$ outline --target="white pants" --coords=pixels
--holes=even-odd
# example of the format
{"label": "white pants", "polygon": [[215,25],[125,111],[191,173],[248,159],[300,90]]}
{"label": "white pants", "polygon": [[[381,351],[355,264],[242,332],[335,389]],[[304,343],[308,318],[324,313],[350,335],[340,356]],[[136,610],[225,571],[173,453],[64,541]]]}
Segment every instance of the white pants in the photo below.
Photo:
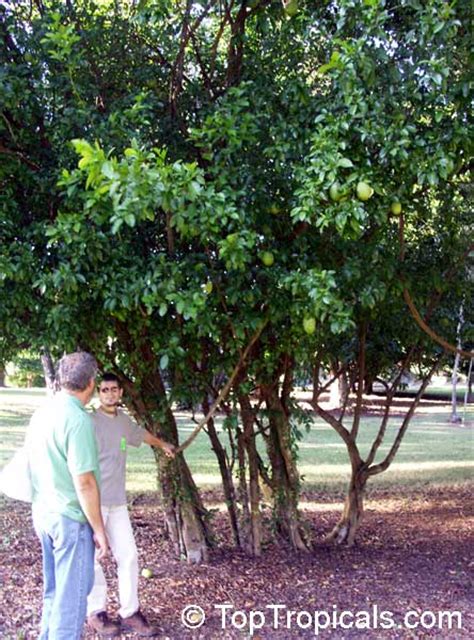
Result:
{"label": "white pants", "polygon": [[[105,527],[111,551],[117,563],[118,584],[120,607],[119,613],[122,619],[132,615],[139,609],[138,594],[138,554],[126,504],[117,506],[102,506],[101,509]],[[101,566],[96,558],[94,568],[95,572],[94,585],[87,602],[87,615],[106,610],[107,588],[105,577]]]}

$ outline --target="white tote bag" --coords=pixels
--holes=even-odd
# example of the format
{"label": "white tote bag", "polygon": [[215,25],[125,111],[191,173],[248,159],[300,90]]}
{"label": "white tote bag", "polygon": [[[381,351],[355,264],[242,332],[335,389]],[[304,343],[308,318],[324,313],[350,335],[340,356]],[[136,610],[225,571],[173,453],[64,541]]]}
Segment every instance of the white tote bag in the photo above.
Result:
{"label": "white tote bag", "polygon": [[30,469],[26,447],[22,446],[19,450],[16,451],[13,457],[5,466],[0,473],[0,491],[12,499],[28,502],[32,502],[32,493],[33,493]]}

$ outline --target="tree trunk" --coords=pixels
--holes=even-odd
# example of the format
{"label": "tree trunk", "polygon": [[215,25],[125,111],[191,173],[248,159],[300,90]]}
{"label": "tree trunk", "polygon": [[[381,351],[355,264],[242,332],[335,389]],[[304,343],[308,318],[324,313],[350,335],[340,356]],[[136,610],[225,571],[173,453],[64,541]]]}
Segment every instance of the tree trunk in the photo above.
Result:
{"label": "tree trunk", "polygon": [[43,369],[44,375],[45,380],[48,393],[53,394],[60,389],[57,383],[55,369],[51,354],[47,347],[42,347],[41,352],[41,361]]}
{"label": "tree trunk", "polygon": [[[339,374],[330,387],[330,402],[332,407],[342,410],[346,404],[346,400],[350,390],[346,375],[344,371],[339,373]],[[337,368],[331,368],[331,375],[337,375]]]}
{"label": "tree trunk", "polygon": [[[228,461],[225,449],[220,441],[215,426],[214,421],[211,417],[207,424],[207,429],[209,437],[211,441],[212,448],[217,458],[222,480],[225,500],[229,515],[234,542],[235,546],[240,546],[240,538],[237,513],[236,504],[236,494],[231,472],[229,468]],[[210,408],[207,395],[202,404],[204,414],[207,415]]]}
{"label": "tree trunk", "polygon": [[451,410],[450,423],[457,423],[461,422],[461,418],[457,412],[457,392],[458,372],[460,360],[460,354],[456,353],[453,366],[451,382],[452,383],[451,400]]}
{"label": "tree trunk", "polygon": [[[212,546],[212,538],[209,522],[209,515],[203,504],[183,454],[179,454],[176,459],[168,461],[159,449],[154,448],[154,453],[158,468],[158,484],[168,532],[177,555],[191,563],[198,563],[208,560],[208,548]],[[176,445],[178,444],[178,432],[175,418],[169,406],[165,388],[159,370],[151,367],[146,376],[138,376],[135,384],[123,375],[119,376],[128,397],[129,406],[139,423],[143,424],[150,432]],[[148,360],[152,357],[146,349],[142,348],[141,355]],[[161,418],[159,424],[155,418],[158,414]]]}
{"label": "tree trunk", "polygon": [[4,387],[6,386],[5,382],[5,378],[6,374],[5,369],[3,366],[0,366],[0,387]]}
{"label": "tree trunk", "polygon": [[[208,549],[211,545],[211,538],[207,520],[207,512],[203,506],[200,497],[185,460],[181,453],[175,461],[164,461],[162,454],[155,450],[155,457],[158,467],[158,476],[161,498],[167,527],[176,555],[190,563],[208,562]],[[163,429],[161,433],[167,440],[173,442],[170,431]]]}
{"label": "tree trunk", "polygon": [[[208,519],[209,515],[202,502],[199,493],[183,455],[179,454],[175,460],[171,461],[166,460],[161,452],[155,449],[155,456],[158,466],[158,477],[161,497],[170,536],[177,554],[191,563],[198,563],[208,560],[208,548],[212,545]],[[174,415],[168,406],[165,389],[161,381],[154,386],[155,393],[162,402],[166,402],[165,418],[160,424],[159,434],[166,440],[174,444],[178,444],[178,432]],[[155,422],[147,427],[153,433],[159,433]]]}
{"label": "tree trunk", "polygon": [[276,390],[272,386],[262,387],[269,412],[270,432],[268,440],[268,452],[272,470],[272,477],[274,508],[274,516],[277,527],[281,534],[288,538],[293,547],[298,550],[307,551],[308,547],[303,538],[298,510],[299,486],[299,478],[293,454],[291,450],[291,435],[289,421]]}
{"label": "tree trunk", "polygon": [[474,383],[474,370],[472,366],[473,360],[474,359],[471,359],[469,367],[467,385],[466,399],[466,403],[470,403],[474,402],[473,381]]}
{"label": "tree trunk", "polygon": [[246,473],[246,460],[244,434],[240,427],[237,427],[237,436],[238,466],[239,488],[238,490],[239,500],[242,510],[240,521],[241,544],[245,551],[250,554],[253,553],[251,521],[249,492],[248,489]]}
{"label": "tree trunk", "polygon": [[373,394],[373,390],[374,380],[372,377],[366,376],[365,380],[364,381],[364,394],[367,395],[371,395]]}
{"label": "tree trunk", "polygon": [[[456,352],[452,374],[452,396],[451,403],[452,407],[450,421],[452,423],[458,423],[462,421],[460,416],[457,413],[457,391],[458,373],[460,361],[460,356],[459,352]],[[461,332],[464,321],[463,312],[463,306],[461,303],[459,314],[457,329],[457,345],[458,349],[462,349],[462,343]]]}
{"label": "tree trunk", "polygon": [[356,533],[360,525],[363,514],[363,499],[368,476],[359,471],[352,474],[348,492],[345,500],[344,509],[341,518],[327,538],[327,542],[332,542],[337,545],[342,545],[353,546]]}
{"label": "tree trunk", "polygon": [[239,397],[243,426],[243,439],[248,461],[249,477],[250,520],[251,542],[252,555],[258,556],[261,555],[261,548],[262,536],[260,506],[259,473],[259,468],[258,457],[255,440],[254,427],[254,416],[250,400],[248,396],[241,394]]}
{"label": "tree trunk", "polygon": [[231,34],[228,46],[227,63],[227,76],[226,81],[227,87],[237,86],[241,78],[244,46],[245,28],[245,20],[247,15],[245,3],[242,3],[237,15],[231,23]]}

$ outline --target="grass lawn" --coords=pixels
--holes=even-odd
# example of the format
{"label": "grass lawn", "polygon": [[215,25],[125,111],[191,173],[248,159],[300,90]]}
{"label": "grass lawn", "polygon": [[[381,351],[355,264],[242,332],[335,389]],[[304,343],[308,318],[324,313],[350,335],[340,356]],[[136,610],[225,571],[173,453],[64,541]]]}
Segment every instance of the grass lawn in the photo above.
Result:
{"label": "grass lawn", "polygon": [[[425,402],[413,421],[391,469],[370,482],[363,524],[354,549],[338,549],[323,542],[339,517],[349,469],[346,450],[336,433],[317,418],[307,433],[303,428],[299,449],[299,469],[304,478],[301,513],[313,544],[310,553],[296,553],[274,536],[268,509],[263,509],[263,555],[255,559],[232,546],[227,513],[222,502],[217,464],[205,433],[201,433],[185,454],[200,489],[219,489],[204,494],[206,507],[212,507],[212,528],[218,544],[207,563],[197,567],[177,559],[164,530],[159,502],[153,494],[131,503],[130,510],[141,566],[147,566],[155,572],[152,579],[140,578],[140,604],[149,619],[161,629],[160,637],[178,640],[197,638],[196,631],[184,629],[181,617],[182,607],[196,602],[206,613],[205,625],[199,631],[199,638],[210,640],[250,638],[241,626],[224,633],[215,604],[231,603],[236,611],[263,611],[271,603],[280,603],[290,611],[370,611],[374,605],[395,613],[396,621],[406,612],[461,612],[463,627],[451,632],[446,625],[431,631],[400,630],[400,625],[388,633],[361,627],[358,633],[324,630],[324,638],[360,637],[369,640],[436,637],[456,640],[473,637],[469,567],[472,524],[469,514],[474,446],[473,436],[474,406],[469,407],[464,426],[449,424],[450,406],[441,402]],[[5,531],[0,548],[2,575],[0,599],[0,638],[36,638],[39,625],[42,593],[40,546],[31,526],[29,505],[0,498],[0,530]],[[0,390],[0,467],[22,443],[31,412],[46,398],[43,391]],[[155,463],[150,447],[129,450],[128,490],[141,493],[155,490]],[[372,414],[381,407],[370,397],[366,417],[362,420],[359,439],[363,456],[367,452],[380,420]],[[115,619],[118,615],[115,565],[109,558],[105,565],[109,582],[108,613]],[[315,637],[314,631],[274,633],[268,622],[264,637],[280,640]],[[399,400],[388,428],[386,451],[408,402]],[[195,426],[189,414],[176,412],[182,442]],[[88,631],[83,636],[88,640],[97,638]]]}
{"label": "grass lawn", "polygon": [[[439,403],[436,407],[427,407],[413,419],[396,458],[388,471],[372,479],[370,484],[371,488],[411,487],[429,484],[438,484],[442,485],[464,483],[472,480],[474,467],[474,441],[473,436],[474,406],[467,407],[465,426],[449,424],[450,407]],[[349,476],[349,465],[345,445],[336,433],[320,419],[315,419],[309,431],[301,430],[302,438],[299,444],[299,468],[303,481],[303,490],[324,491],[338,493],[344,490]],[[22,443],[30,415],[45,399],[45,390],[1,389],[0,394],[0,467],[5,463]],[[221,486],[217,462],[206,434],[202,431],[185,454],[197,485],[204,490]],[[156,473],[153,454],[149,447],[143,446],[139,449],[129,448],[127,485],[128,491],[153,491],[156,487]],[[379,418],[370,416],[363,419],[358,442],[363,456],[367,453],[378,429]],[[377,461],[387,452],[402,418],[399,414],[390,420],[384,444],[381,448]],[[181,442],[185,439],[194,427],[189,414],[176,412]],[[228,436],[222,434],[224,444]]]}

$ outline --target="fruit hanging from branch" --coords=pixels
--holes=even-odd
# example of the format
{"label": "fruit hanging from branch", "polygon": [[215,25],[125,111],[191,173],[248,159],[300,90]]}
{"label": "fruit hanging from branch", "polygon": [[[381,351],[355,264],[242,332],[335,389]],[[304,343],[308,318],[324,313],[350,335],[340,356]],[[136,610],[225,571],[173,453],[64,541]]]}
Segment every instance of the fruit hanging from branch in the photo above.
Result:
{"label": "fruit hanging from branch", "polygon": [[398,201],[394,201],[391,205],[391,213],[394,215],[400,215],[402,211],[402,206],[400,202]]}
{"label": "fruit hanging from branch", "polygon": [[292,17],[294,17],[297,13],[299,8],[298,5],[298,0],[282,0],[283,8],[287,16]]}
{"label": "fruit hanging from branch", "polygon": [[305,317],[303,321],[303,326],[304,330],[308,335],[312,335],[315,331],[316,327],[316,321],[314,317]]}
{"label": "fruit hanging from branch", "polygon": [[340,201],[342,196],[341,189],[339,182],[335,181],[337,182],[332,183],[332,184],[329,190],[329,196],[332,201],[336,202]]}
{"label": "fruit hanging from branch", "polygon": [[261,259],[264,265],[268,267],[272,266],[274,262],[274,258],[273,254],[269,251],[264,251],[261,256]]}
{"label": "fruit hanging from branch", "polygon": [[372,196],[374,192],[373,188],[365,182],[361,181],[357,183],[356,192],[357,196],[360,200],[365,201],[369,200]]}

